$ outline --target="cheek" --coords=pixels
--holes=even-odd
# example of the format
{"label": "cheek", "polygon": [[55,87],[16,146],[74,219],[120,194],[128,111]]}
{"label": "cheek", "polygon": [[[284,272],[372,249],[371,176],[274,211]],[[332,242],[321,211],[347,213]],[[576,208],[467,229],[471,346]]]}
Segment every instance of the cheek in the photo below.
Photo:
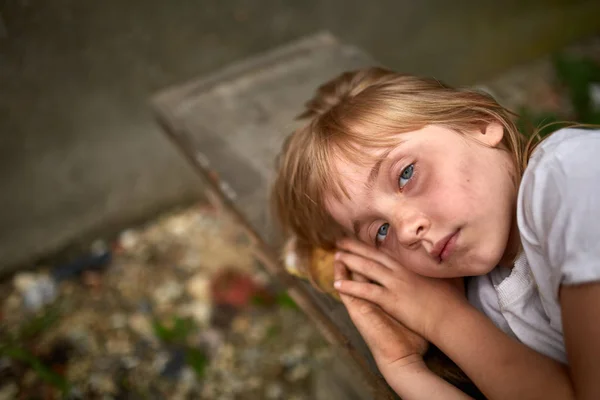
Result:
{"label": "cheek", "polygon": [[394,259],[405,268],[419,275],[433,277],[439,277],[440,272],[438,267],[424,250],[407,250],[399,246],[395,246],[392,248],[382,250]]}
{"label": "cheek", "polygon": [[435,221],[441,222],[448,221],[462,220],[467,212],[471,214],[475,196],[469,188],[471,180],[468,177],[464,179],[458,179],[452,176],[443,176],[439,176],[431,179],[423,189],[423,192],[419,199],[423,211]]}

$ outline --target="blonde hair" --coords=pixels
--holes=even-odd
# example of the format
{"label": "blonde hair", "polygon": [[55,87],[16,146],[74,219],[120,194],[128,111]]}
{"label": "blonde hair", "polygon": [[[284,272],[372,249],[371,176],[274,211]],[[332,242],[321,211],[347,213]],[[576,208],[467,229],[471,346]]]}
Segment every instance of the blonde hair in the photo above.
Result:
{"label": "blonde hair", "polygon": [[473,90],[452,88],[435,79],[402,74],[376,67],[345,73],[319,87],[314,98],[306,103],[306,110],[298,117],[308,119],[308,123],[291,134],[286,141],[278,160],[278,170],[272,193],[274,211],[286,234],[295,236],[300,246],[331,248],[345,232],[331,217],[325,209],[325,194],[337,196],[347,194],[341,185],[334,168],[334,157],[342,155],[346,159],[359,162],[368,161],[364,150],[389,148],[398,144],[400,133],[418,130],[430,124],[437,124],[458,132],[465,132],[483,128],[491,122],[498,122],[504,127],[503,148],[512,155],[517,174],[516,180],[520,180],[530,154],[537,141],[535,135],[528,142],[517,128],[513,119],[514,114],[499,104],[488,94]]}

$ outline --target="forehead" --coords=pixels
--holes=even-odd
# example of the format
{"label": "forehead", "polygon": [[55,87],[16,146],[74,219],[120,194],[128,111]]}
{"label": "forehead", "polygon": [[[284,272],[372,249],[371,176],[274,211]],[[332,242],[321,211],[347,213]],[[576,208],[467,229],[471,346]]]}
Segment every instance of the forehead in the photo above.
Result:
{"label": "forehead", "polygon": [[335,154],[332,160],[332,178],[334,181],[324,196],[325,204],[328,212],[338,223],[350,231],[352,231],[349,221],[357,214],[359,209],[363,209],[367,207],[373,188],[370,184],[370,177],[374,166],[381,164],[393,149],[367,149],[360,153],[360,157],[352,157],[339,153]]}

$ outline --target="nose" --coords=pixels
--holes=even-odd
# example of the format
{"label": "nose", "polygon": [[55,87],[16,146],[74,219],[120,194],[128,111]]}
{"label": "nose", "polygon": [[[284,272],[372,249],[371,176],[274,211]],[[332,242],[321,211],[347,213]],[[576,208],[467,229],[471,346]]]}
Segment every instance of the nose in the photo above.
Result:
{"label": "nose", "polygon": [[426,235],[431,225],[430,220],[422,213],[416,209],[408,209],[404,208],[396,214],[394,224],[396,231],[397,238],[401,245],[405,247],[410,248],[417,246]]}

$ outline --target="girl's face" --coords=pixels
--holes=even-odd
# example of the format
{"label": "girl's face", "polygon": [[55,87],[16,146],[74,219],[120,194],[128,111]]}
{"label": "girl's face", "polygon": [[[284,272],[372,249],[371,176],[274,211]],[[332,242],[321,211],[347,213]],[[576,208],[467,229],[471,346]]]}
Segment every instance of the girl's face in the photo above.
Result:
{"label": "girl's face", "polygon": [[333,195],[326,198],[327,207],[333,218],[361,241],[380,248],[406,267],[424,276],[446,278],[487,274],[498,264],[510,261],[512,246],[518,236],[513,222],[517,190],[513,180],[514,170],[510,154],[498,148],[503,135],[501,124],[491,123],[482,131],[459,133],[437,125],[430,125],[420,130],[400,134],[401,143],[390,151],[372,150],[375,160],[367,166],[338,158],[335,166],[341,175],[341,182],[347,189],[350,199],[343,197],[338,201]]}

